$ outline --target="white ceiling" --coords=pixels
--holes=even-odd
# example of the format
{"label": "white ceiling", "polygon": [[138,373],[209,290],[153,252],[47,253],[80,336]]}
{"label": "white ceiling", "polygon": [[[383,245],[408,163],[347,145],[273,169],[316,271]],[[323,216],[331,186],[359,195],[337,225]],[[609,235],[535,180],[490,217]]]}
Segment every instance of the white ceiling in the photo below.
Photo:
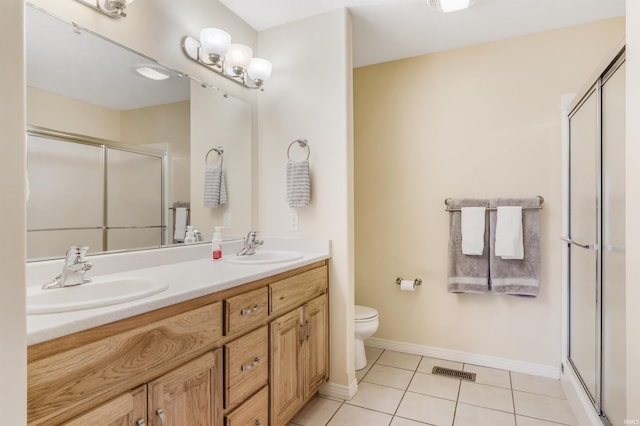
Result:
{"label": "white ceiling", "polygon": [[349,9],[353,18],[353,45],[354,67],[362,66],[528,34],[560,28],[625,15],[625,0],[475,0],[475,4],[468,10],[445,14],[435,11],[428,6],[426,0],[219,0],[258,31],[344,7]]}

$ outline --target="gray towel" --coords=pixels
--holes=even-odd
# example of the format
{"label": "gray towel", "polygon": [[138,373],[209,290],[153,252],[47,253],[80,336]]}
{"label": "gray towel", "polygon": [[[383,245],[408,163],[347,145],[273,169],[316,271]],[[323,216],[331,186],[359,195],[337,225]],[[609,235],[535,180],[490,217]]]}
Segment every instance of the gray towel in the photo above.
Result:
{"label": "gray towel", "polygon": [[[461,211],[454,211],[450,213],[450,235],[448,253],[448,291],[454,293],[460,292],[473,293],[483,293],[489,290],[489,237],[488,214],[485,218],[484,250],[482,255],[466,255],[462,253],[461,216]],[[488,207],[489,200],[459,199],[457,200],[451,200],[447,206],[451,209],[459,209],[463,207]]]}
{"label": "gray towel", "polygon": [[311,189],[310,180],[309,162],[306,160],[299,161],[293,160],[288,160],[286,170],[287,196],[287,203],[289,207],[302,207],[307,206],[310,202],[310,193]]}
{"label": "gray towel", "polygon": [[227,203],[227,195],[224,174],[221,167],[217,166],[210,166],[208,164],[205,168],[204,179],[204,207],[215,208]]}
{"label": "gray towel", "polygon": [[526,209],[526,207],[539,207],[541,201],[537,198],[509,199],[499,199],[491,200],[490,206],[494,208],[498,206],[522,206],[524,256],[523,260],[505,259],[495,256],[495,233],[497,217],[496,211],[490,211],[490,262],[491,278],[490,283],[492,293],[537,297],[539,285],[540,252],[539,209]]}

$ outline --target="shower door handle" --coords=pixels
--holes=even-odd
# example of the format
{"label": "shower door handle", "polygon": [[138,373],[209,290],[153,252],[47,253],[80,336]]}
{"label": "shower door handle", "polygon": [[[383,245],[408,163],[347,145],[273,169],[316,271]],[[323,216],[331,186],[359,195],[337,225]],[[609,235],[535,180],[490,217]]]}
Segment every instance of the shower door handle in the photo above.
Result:
{"label": "shower door handle", "polygon": [[588,245],[590,244],[583,244],[576,241],[568,237],[561,237],[561,241],[562,240],[570,244],[575,245],[584,249],[591,250],[591,249],[595,250],[599,249],[597,244]]}

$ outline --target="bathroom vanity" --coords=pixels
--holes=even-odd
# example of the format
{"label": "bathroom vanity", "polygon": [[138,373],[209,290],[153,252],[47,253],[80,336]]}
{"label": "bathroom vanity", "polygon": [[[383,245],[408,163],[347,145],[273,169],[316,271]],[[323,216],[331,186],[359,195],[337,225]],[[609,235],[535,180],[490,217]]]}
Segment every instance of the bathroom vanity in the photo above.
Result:
{"label": "bathroom vanity", "polygon": [[[301,259],[278,264],[254,265],[238,265],[206,259],[135,270],[135,274],[164,274],[172,283],[167,293],[155,295],[146,300],[109,307],[57,314],[29,316],[35,342],[28,347],[28,424],[33,425],[285,425],[328,378],[328,249],[325,253],[305,254]],[[217,279],[192,276],[194,281],[211,283],[192,286],[174,282],[167,270],[178,276],[176,269],[198,271],[197,262],[205,269],[217,268]],[[102,324],[70,333],[64,332],[79,326],[78,321],[91,317],[91,310]],[[173,293],[186,295],[187,299],[176,303],[168,302],[181,298]],[[182,271],[185,283],[191,274]],[[129,314],[154,307],[133,315]]]}

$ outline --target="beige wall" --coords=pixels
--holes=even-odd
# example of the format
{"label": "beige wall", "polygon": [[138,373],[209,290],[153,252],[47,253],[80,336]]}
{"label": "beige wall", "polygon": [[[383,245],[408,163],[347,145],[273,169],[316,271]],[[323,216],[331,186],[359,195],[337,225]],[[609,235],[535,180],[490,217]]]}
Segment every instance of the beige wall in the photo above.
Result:
{"label": "beige wall", "polygon": [[627,146],[626,159],[627,187],[626,202],[627,209],[626,224],[626,252],[627,256],[626,269],[626,296],[627,304],[626,308],[627,322],[626,330],[627,336],[626,342],[627,358],[626,368],[627,380],[627,418],[631,420],[640,421],[640,381],[636,380],[640,377],[640,308],[640,263],[636,261],[640,256],[640,203],[640,195],[636,184],[640,179],[640,119],[640,62],[640,24],[640,2],[627,0],[627,22],[634,23],[627,26],[626,38],[627,46],[626,58],[627,62]]}
{"label": "beige wall", "polygon": [[24,184],[25,168],[25,98],[23,18],[23,2],[19,0],[4,1],[0,19],[0,44],[2,75],[0,82],[0,128],[2,132],[0,163],[0,198],[6,208],[0,209],[0,219],[3,225],[3,234],[0,244],[0,263],[2,270],[0,285],[2,294],[0,298],[0,332],[2,348],[0,352],[0,379],[3,389],[0,399],[0,414],[3,424],[12,425],[26,425],[26,347],[25,278],[25,188]]}
{"label": "beige wall", "polygon": [[[346,10],[338,10],[264,31],[259,34],[260,52],[274,62],[273,75],[259,101],[258,191],[259,229],[264,235],[331,239],[333,252],[330,266],[331,372],[330,381],[341,386],[352,386],[355,379],[353,363],[353,237],[352,176],[351,85],[350,16]],[[311,148],[310,161],[312,189],[311,203],[308,207],[291,209],[287,206],[285,195],[285,171],[288,144],[298,138],[307,139]],[[296,212],[299,216],[299,233],[289,230],[289,212]],[[291,154],[301,155],[294,147]]]}
{"label": "beige wall", "polygon": [[81,101],[32,87],[27,87],[27,124],[59,131],[73,133],[116,141],[120,141],[120,112],[115,110]]}
{"label": "beige wall", "polygon": [[[611,20],[356,69],[354,73],[355,122],[356,302],[378,308],[380,315],[378,338],[557,367],[561,359],[562,307],[561,221],[562,203],[561,95],[578,91],[601,61],[609,55],[624,36],[624,19]],[[540,294],[536,299],[482,294],[451,294],[446,292],[447,270],[448,215],[444,210],[444,198],[483,198],[542,195],[546,199],[541,214],[541,258]],[[421,277],[425,283],[414,293],[401,293],[395,283],[396,277]]]}

